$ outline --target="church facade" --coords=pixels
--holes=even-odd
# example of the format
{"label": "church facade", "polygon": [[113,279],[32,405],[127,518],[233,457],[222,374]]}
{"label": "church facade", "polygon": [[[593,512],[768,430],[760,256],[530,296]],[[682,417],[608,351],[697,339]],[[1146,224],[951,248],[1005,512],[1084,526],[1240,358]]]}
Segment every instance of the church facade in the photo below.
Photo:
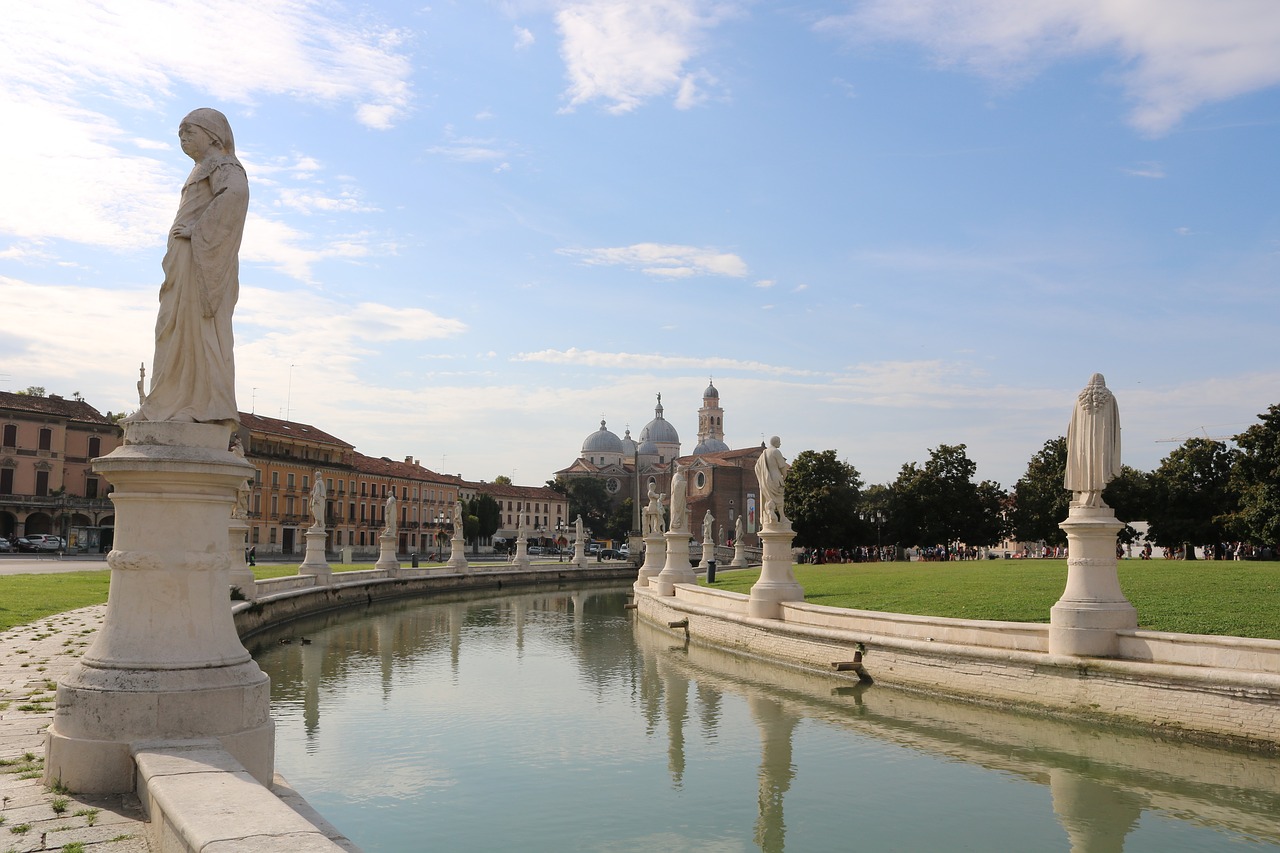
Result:
{"label": "church facade", "polygon": [[634,440],[628,428],[622,438],[608,428],[606,421],[584,439],[578,458],[569,466],[555,473],[558,478],[589,477],[602,480],[614,506],[630,498],[636,508],[643,504],[650,484],[669,497],[674,462],[678,460],[687,472],[687,503],[690,514],[689,530],[695,539],[701,539],[704,515],[710,510],[714,519],[713,536],[717,544],[725,544],[733,538],[737,518],[742,515],[749,544],[756,544],[758,490],[753,466],[763,447],[733,450],[724,440],[724,416],[718,389],[710,381],[702,396],[702,405],[697,411],[697,442],[691,454],[682,455],[679,433],[667,418],[659,393],[653,417]]}

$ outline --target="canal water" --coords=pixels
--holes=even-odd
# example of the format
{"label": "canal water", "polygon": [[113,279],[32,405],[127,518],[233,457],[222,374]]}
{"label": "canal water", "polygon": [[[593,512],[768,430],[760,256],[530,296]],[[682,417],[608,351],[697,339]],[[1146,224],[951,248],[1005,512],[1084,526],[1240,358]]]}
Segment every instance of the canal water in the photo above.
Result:
{"label": "canal water", "polygon": [[1280,766],[1275,758],[1168,742],[1153,736],[996,711],[785,668],[699,646],[648,626],[623,607],[630,591],[613,585],[495,592],[389,603],[297,622],[251,639],[249,645],[272,680],[278,770],[323,814],[368,853],[423,851],[597,851],[604,853],[830,851],[1280,851]]}

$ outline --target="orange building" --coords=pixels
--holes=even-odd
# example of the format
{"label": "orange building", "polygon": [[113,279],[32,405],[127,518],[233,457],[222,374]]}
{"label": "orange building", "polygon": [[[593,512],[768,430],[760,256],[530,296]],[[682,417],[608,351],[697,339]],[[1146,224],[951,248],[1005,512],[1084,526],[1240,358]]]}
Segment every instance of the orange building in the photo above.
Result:
{"label": "orange building", "polygon": [[69,400],[57,395],[42,396],[0,392],[0,535],[11,538],[40,533],[61,536],[73,550],[109,551],[114,525],[114,506],[108,498],[109,483],[91,470],[91,459],[108,454],[122,443],[122,430],[110,419],[79,398]]}

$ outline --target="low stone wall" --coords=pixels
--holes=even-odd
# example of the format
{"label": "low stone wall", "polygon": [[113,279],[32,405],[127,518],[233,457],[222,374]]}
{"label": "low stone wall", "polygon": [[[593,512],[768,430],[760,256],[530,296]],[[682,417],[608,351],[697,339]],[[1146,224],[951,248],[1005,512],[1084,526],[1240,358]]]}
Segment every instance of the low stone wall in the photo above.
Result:
{"label": "low stone wall", "polygon": [[678,583],[672,596],[660,597],[651,587],[636,590],[638,614],[659,626],[687,619],[687,628],[670,629],[714,646],[853,679],[856,673],[833,673],[832,663],[853,660],[859,644],[865,646],[863,669],[877,684],[933,693],[989,704],[1020,707],[1054,714],[1157,729],[1190,739],[1248,747],[1274,753],[1280,748],[1280,641],[1134,631],[1121,632],[1122,659],[1106,659],[1047,654],[1048,625],[935,618],[849,610],[795,602],[783,604],[781,619],[759,619],[745,615],[748,596]]}

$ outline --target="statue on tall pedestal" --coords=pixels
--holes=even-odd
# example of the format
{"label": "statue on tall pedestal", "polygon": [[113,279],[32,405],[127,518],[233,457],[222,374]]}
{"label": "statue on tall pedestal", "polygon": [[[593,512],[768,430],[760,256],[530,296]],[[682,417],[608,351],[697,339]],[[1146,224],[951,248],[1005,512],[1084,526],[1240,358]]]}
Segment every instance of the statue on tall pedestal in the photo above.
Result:
{"label": "statue on tall pedestal", "polygon": [[735,519],[734,532],[734,540],[735,544],[744,540],[745,532],[745,527],[742,514]]}
{"label": "statue on tall pedestal", "polygon": [[784,497],[784,483],[789,466],[780,450],[780,438],[774,435],[770,440],[769,445],[763,448],[754,468],[761,494],[762,511],[761,515],[762,527],[767,527],[779,522],[786,521]]}
{"label": "statue on tall pedestal", "polygon": [[1121,473],[1120,442],[1120,427],[1117,402],[1113,394],[1106,386],[1103,375],[1095,372],[1087,385],[1078,395],[1067,433],[1067,460],[1064,487],[1073,493],[1072,506],[1099,508],[1108,506],[1102,501],[1102,490]]}
{"label": "statue on tall pedestal", "polygon": [[196,164],[183,185],[178,212],[169,233],[167,250],[161,266],[166,276],[160,290],[150,388],[137,412],[125,421],[221,422],[238,423],[234,376],[232,314],[238,295],[238,257],[249,200],[247,176],[236,156],[232,132],[226,117],[216,109],[200,108],[183,118],[178,132],[181,148]]}
{"label": "statue on tall pedestal", "polygon": [[714,517],[709,509],[705,512],[702,527],[702,540],[704,543],[713,541],[713,527]]}
{"label": "statue on tall pedestal", "polygon": [[385,528],[384,533],[393,537],[396,536],[398,530],[397,521],[397,501],[393,489],[388,495],[385,505]]}
{"label": "statue on tall pedestal", "polygon": [[309,498],[309,509],[313,518],[312,529],[321,530],[325,528],[325,511],[327,499],[327,490],[320,470],[315,470],[314,479]]}
{"label": "statue on tall pedestal", "polygon": [[688,531],[687,488],[686,470],[677,461],[673,461],[674,471],[671,483],[670,516],[669,530],[676,531]]}

